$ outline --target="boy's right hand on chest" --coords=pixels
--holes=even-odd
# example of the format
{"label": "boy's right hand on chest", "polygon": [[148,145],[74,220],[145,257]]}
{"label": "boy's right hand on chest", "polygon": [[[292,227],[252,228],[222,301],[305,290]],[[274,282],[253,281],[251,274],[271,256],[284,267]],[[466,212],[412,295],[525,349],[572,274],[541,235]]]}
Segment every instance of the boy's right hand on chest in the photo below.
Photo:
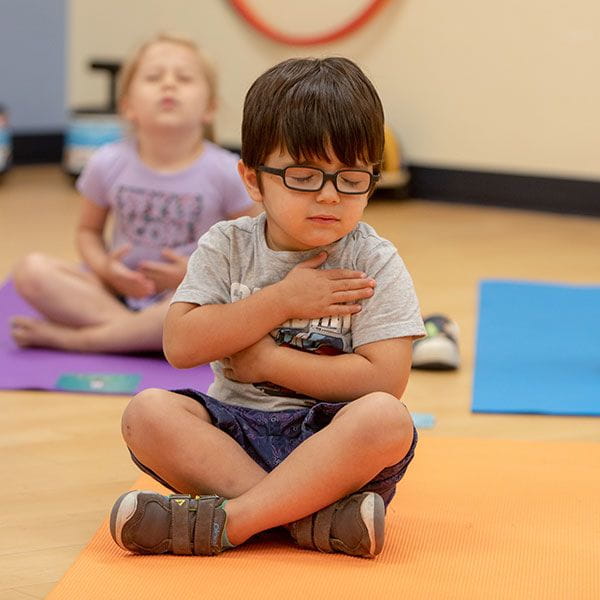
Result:
{"label": "boy's right hand on chest", "polygon": [[142,298],[150,295],[156,293],[156,287],[153,281],[141,273],[128,268],[121,260],[130,250],[130,246],[126,245],[118,248],[110,253],[107,258],[105,277],[108,284],[119,294],[134,298]]}
{"label": "boy's right hand on chest", "polygon": [[344,269],[318,269],[327,260],[327,254],[323,252],[295,266],[282,281],[278,283],[281,302],[285,305],[288,313],[288,318],[317,318],[325,316],[348,315],[361,311],[360,301],[373,296],[376,281],[360,271]]}

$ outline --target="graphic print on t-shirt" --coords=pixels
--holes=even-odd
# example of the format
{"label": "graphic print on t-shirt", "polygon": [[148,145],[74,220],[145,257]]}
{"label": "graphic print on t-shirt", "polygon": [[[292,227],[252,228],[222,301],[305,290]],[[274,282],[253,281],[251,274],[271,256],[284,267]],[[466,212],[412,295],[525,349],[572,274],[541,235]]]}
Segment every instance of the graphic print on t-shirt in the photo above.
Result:
{"label": "graphic print on t-shirt", "polygon": [[[278,345],[293,348],[301,351],[324,355],[336,355],[352,352],[351,315],[331,316],[312,319],[290,319],[270,333]],[[306,398],[307,396],[270,382],[260,382],[252,384],[267,395]],[[231,296],[232,302],[247,297],[261,288],[256,288],[251,291],[246,285],[234,282],[231,286]]]}
{"label": "graphic print on t-shirt", "polygon": [[117,191],[115,201],[115,209],[117,213],[116,221],[122,234],[135,246],[162,248],[167,247],[174,248],[195,242],[200,234],[196,230],[196,224],[200,222],[200,217],[203,207],[203,197],[199,195],[183,195],[123,185]]}
{"label": "graphic print on t-shirt", "polygon": [[[278,345],[294,348],[298,350],[323,355],[337,355],[346,352],[352,352],[351,345],[351,336],[350,325],[351,319],[349,315],[343,318],[335,317],[323,317],[319,319],[302,320],[304,327],[298,327],[300,320],[288,321],[271,333]],[[301,398],[307,398],[306,395],[270,382],[260,382],[253,385],[267,395]]]}

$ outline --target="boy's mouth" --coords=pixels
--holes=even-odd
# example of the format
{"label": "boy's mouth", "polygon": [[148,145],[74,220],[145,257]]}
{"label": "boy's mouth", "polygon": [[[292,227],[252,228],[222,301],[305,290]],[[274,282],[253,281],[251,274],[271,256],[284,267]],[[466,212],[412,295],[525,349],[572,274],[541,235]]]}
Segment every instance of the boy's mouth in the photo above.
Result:
{"label": "boy's mouth", "polygon": [[317,215],[309,217],[307,218],[310,220],[314,222],[323,223],[330,223],[339,222],[337,221],[341,220],[333,215],[327,215],[323,214],[325,215]]}

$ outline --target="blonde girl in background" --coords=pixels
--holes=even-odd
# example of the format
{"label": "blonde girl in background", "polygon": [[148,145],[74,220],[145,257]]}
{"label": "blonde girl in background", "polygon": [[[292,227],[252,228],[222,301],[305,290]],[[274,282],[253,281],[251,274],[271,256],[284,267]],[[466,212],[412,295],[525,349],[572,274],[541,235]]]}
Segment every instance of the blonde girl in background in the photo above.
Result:
{"label": "blonde girl in background", "polygon": [[[83,205],[76,233],[76,244],[86,268],[35,252],[23,258],[13,271],[16,290],[42,315],[43,319],[15,316],[11,319],[12,336],[18,345],[49,347],[82,352],[116,352],[159,351],[162,347],[162,325],[173,292],[185,275],[188,257],[196,247],[198,238],[216,222],[256,213],[237,173],[237,156],[210,142],[216,106],[216,73],[210,61],[193,41],[170,35],[159,35],[139,47],[122,68],[119,93],[119,112],[132,131],[126,140],[104,146],[93,155],[77,182]],[[113,219],[112,241],[105,241],[109,214]]]}

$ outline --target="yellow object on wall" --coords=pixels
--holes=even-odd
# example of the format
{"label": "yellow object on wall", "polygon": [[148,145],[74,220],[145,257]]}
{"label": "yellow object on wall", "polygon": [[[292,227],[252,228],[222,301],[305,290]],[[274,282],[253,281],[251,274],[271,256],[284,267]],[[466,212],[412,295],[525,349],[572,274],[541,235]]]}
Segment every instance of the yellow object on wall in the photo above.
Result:
{"label": "yellow object on wall", "polygon": [[404,168],[401,150],[395,136],[390,128],[385,126],[384,151],[381,178],[378,183],[378,187],[388,188],[405,186],[408,182],[410,178],[408,171]]}

